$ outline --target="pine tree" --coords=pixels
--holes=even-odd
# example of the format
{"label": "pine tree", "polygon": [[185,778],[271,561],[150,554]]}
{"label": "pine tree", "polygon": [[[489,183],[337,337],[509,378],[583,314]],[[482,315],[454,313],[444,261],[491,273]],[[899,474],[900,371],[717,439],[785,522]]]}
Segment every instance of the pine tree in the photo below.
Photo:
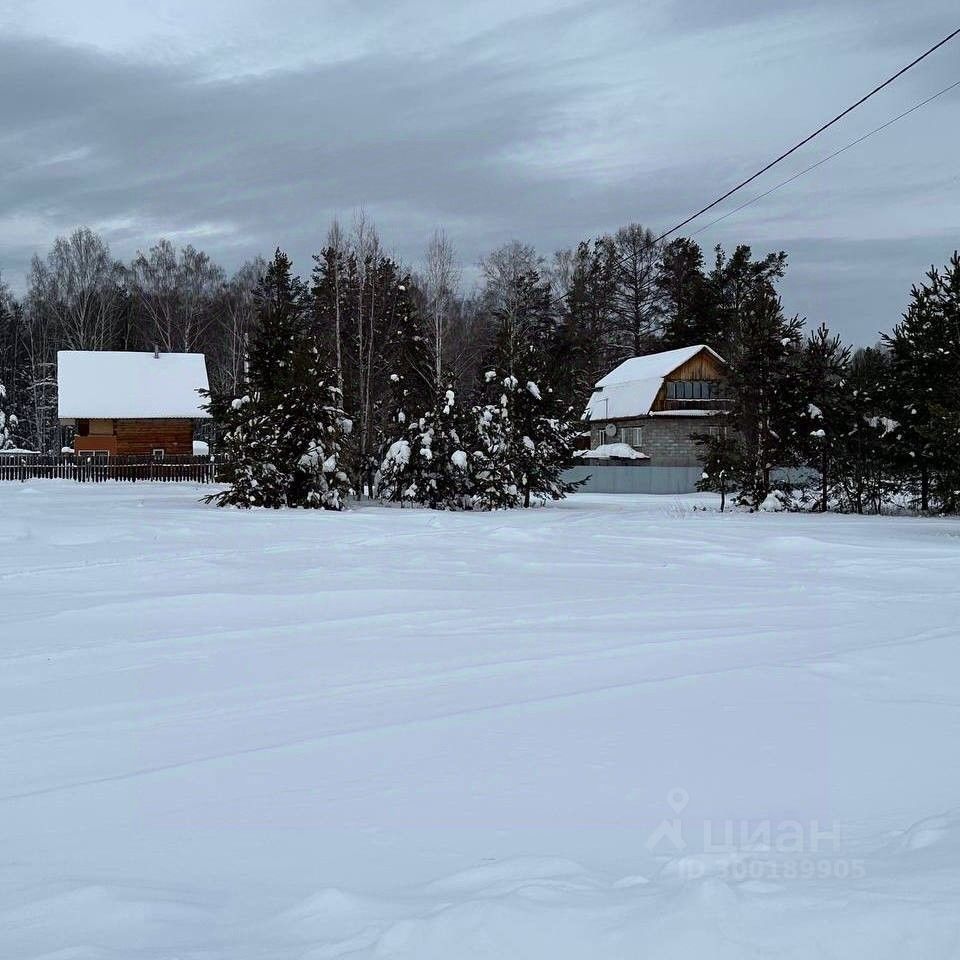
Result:
{"label": "pine tree", "polygon": [[713,318],[716,312],[711,288],[704,271],[704,253],[696,242],[687,238],[678,238],[664,246],[656,277],[656,284],[660,297],[663,316],[662,349],[670,349],[704,342],[716,347],[713,340],[716,330]]}
{"label": "pine tree", "polygon": [[[572,255],[569,282],[561,308],[554,344],[558,352],[563,354],[565,373],[564,381],[555,387],[565,402],[583,408],[596,382],[623,356],[623,349],[617,345],[618,299],[618,264],[613,240],[602,237],[591,244],[581,243]],[[524,330],[531,320],[541,325],[545,314],[552,316],[549,286],[543,282],[538,271],[531,270],[514,279],[512,286],[518,315],[524,317]],[[505,315],[497,315],[498,343],[503,354]]]}

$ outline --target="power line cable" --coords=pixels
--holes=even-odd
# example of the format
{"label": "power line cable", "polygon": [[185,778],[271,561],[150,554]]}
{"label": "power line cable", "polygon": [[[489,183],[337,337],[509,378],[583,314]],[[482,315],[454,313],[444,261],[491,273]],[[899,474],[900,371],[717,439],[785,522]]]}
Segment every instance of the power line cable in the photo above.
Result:
{"label": "power line cable", "polygon": [[[698,211],[650,241],[646,246],[652,247],[695,219],[716,206],[758,178],[846,116],[922,61],[960,34],[960,26],[950,33],[855,102],[756,172]],[[766,196],[800,176],[876,133],[953,88],[958,84],[953,84],[884,124],[838,151],[755,198],[751,203]],[[567,300],[574,291],[568,290],[557,299],[557,303]],[[616,260],[615,266],[624,266],[628,261],[627,256]],[[712,222],[717,222],[749,204],[749,202]]]}
{"label": "power line cable", "polygon": [[803,169],[772,187],[711,221],[690,234],[696,236],[729,217],[771,194],[868,139],[919,109],[959,86],[960,79],[921,101],[910,108],[835,151]]}
{"label": "power line cable", "polygon": [[[758,178],[846,116],[922,61],[960,34],[960,26],[871,90],[862,97],[756,172],[698,211],[650,241],[648,246],[653,246],[695,219],[716,206]],[[757,197],[697,231],[699,233],[733,213],[766,196],[800,176],[894,123],[955,87],[958,84],[953,84],[867,134]],[[573,291],[569,290],[556,299],[560,301],[567,300]],[[619,258],[615,265],[622,266],[628,262],[628,258]]]}
{"label": "power line cable", "polygon": [[659,242],[728,198],[788,157],[846,116],[951,40],[960,34],[960,28],[958,28],[875,87],[865,95],[753,174],[716,199],[659,236],[653,242]]}

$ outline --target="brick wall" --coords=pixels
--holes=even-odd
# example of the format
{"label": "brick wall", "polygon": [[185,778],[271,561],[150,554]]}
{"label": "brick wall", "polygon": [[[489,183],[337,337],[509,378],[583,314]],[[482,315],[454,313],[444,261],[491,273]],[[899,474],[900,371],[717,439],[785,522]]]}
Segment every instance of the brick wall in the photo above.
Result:
{"label": "brick wall", "polygon": [[[714,421],[713,417],[653,416],[629,420],[617,421],[618,427],[641,427],[644,434],[640,448],[650,459],[649,464],[653,466],[694,467],[699,466],[701,450],[690,436],[691,432],[704,433]],[[605,423],[593,424],[591,438],[593,448],[605,443],[618,442],[620,436],[611,440],[604,436]]]}

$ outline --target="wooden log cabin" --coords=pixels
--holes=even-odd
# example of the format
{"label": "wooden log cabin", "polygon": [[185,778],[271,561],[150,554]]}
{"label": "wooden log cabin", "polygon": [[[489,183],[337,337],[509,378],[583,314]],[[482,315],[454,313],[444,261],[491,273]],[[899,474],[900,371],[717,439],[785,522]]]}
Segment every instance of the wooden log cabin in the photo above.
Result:
{"label": "wooden log cabin", "polygon": [[594,461],[613,460],[641,462],[652,466],[694,468],[700,464],[700,450],[691,434],[709,434],[721,429],[727,402],[722,394],[726,362],[707,345],[701,344],[626,360],[597,383],[588,403],[586,418],[590,427],[590,450],[581,452],[581,458]]}
{"label": "wooden log cabin", "polygon": [[155,459],[192,454],[195,422],[210,415],[200,406],[205,402],[198,391],[209,389],[205,360],[202,354],[101,351],[59,351],[58,356],[58,414],[61,425],[74,427],[73,449],[78,455],[127,456],[147,456]]}

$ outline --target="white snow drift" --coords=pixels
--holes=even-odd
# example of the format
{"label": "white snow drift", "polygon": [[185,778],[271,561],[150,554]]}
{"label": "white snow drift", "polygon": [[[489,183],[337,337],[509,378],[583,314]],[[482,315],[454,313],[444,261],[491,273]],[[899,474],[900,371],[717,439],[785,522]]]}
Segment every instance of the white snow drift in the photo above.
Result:
{"label": "white snow drift", "polygon": [[943,958],[955,955],[960,936],[960,696],[959,692],[960,524],[954,521],[692,511],[710,498],[576,497],[545,509],[474,515],[373,508],[334,514],[219,510],[198,504],[198,488],[40,481],[0,485],[0,954],[5,958],[260,960],[284,958],[550,958]]}

